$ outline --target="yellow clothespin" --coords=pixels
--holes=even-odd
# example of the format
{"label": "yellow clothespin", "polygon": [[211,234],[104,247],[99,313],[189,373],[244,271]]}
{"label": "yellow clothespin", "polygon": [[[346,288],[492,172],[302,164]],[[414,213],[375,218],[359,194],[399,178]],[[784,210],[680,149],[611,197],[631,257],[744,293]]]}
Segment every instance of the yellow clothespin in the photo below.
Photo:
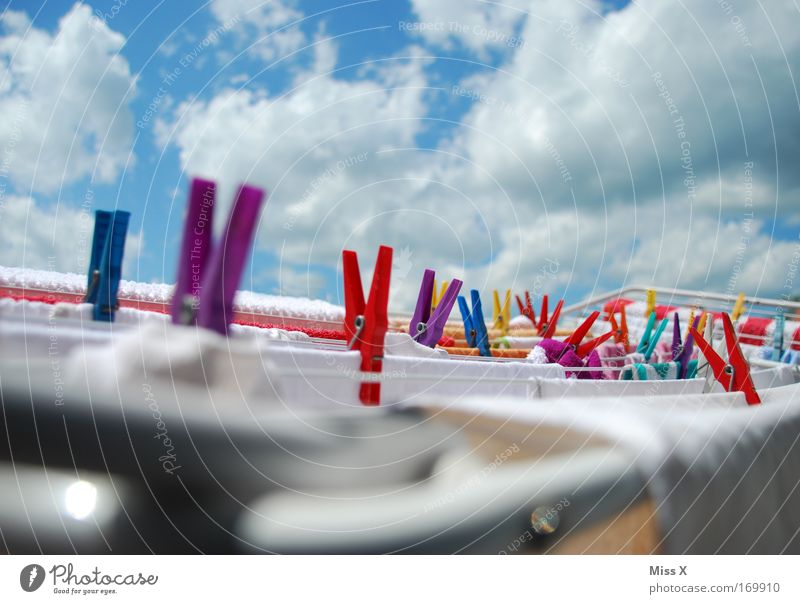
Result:
{"label": "yellow clothespin", "polygon": [[493,294],[494,302],[494,310],[493,314],[494,324],[494,329],[500,330],[502,335],[507,335],[510,322],[510,312],[511,290],[507,289],[505,295],[504,302],[501,308],[499,294],[497,290],[494,290]]}
{"label": "yellow clothespin", "polygon": [[736,322],[743,313],[744,311],[745,293],[741,292],[738,296],[733,308],[731,315],[732,322]]}
{"label": "yellow clothespin", "polygon": [[433,291],[431,301],[431,311],[435,310],[439,303],[446,293],[449,282],[445,281],[442,284],[441,290],[438,290],[436,280],[434,279]]}
{"label": "yellow clothespin", "polygon": [[646,292],[646,308],[644,316],[647,318],[655,311],[656,301],[656,292],[649,288]]}
{"label": "yellow clothespin", "polygon": [[689,328],[693,325],[695,317],[696,312],[696,308],[692,307],[690,311],[687,327],[686,333],[684,336],[682,341],[685,343],[687,341],[689,334]]}

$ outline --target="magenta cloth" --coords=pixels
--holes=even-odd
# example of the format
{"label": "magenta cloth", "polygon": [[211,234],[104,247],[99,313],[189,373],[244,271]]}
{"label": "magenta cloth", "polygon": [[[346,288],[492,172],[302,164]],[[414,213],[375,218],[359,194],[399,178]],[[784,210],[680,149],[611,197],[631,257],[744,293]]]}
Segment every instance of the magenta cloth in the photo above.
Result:
{"label": "magenta cloth", "polygon": [[[545,351],[548,362],[557,363],[565,367],[594,367],[601,368],[601,364],[600,357],[596,350],[592,351],[584,361],[577,356],[573,349],[563,342],[550,339],[544,339],[537,345]],[[573,372],[567,371],[566,374],[569,378],[574,376],[580,379],[604,379],[603,371],[587,371]]]}

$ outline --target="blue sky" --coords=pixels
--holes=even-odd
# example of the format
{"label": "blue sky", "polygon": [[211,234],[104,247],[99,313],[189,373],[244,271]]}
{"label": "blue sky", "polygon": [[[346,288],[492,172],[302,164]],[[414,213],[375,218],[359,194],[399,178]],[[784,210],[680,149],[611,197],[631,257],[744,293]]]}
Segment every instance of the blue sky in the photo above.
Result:
{"label": "blue sky", "polygon": [[798,36],[789,25],[798,14],[778,3],[702,6],[664,2],[488,2],[475,0],[331,2],[216,0],[206,3],[108,2],[10,2],[3,12],[0,40],[4,71],[0,107],[8,118],[0,133],[5,151],[0,221],[3,237],[1,263],[82,272],[87,214],[95,209],[121,208],[133,212],[125,276],[141,281],[172,281],[188,181],[195,173],[221,182],[220,224],[236,183],[250,181],[270,191],[243,288],[338,300],[338,259],[343,246],[359,250],[366,274],[380,243],[396,247],[393,305],[412,305],[423,267],[465,279],[467,287],[529,289],[571,299],[636,282],[777,296],[797,289],[792,278],[800,228],[796,141],[800,117],[797,89]]}

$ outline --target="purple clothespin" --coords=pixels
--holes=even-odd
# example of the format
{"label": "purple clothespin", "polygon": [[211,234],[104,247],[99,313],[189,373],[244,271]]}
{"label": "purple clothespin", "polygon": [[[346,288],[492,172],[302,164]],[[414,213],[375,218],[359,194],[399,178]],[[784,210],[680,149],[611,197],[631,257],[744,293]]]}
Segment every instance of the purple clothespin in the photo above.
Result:
{"label": "purple clothespin", "polygon": [[[677,311],[674,315],[674,326],[672,346],[672,361],[679,363],[679,379],[685,379],[688,369],[688,365],[692,355],[694,341],[690,330],[685,343],[681,343],[681,333],[678,314]],[[696,329],[699,324],[700,316],[696,316],[694,320],[692,327]]]}
{"label": "purple clothespin", "polygon": [[413,339],[422,344],[432,348],[436,346],[442,335],[445,326],[463,283],[456,278],[451,281],[444,295],[435,310],[431,313],[431,305],[435,275],[434,270],[426,269],[424,273],[415,310],[409,328],[409,333]]}
{"label": "purple clothespin", "polygon": [[258,218],[264,194],[263,190],[247,185],[241,185],[230,212],[227,224],[209,259],[200,298],[197,325],[227,335],[228,325],[233,319],[233,302],[245,265]]}
{"label": "purple clothespin", "polygon": [[178,264],[177,282],[172,300],[171,309],[172,323],[177,324],[190,325],[196,323],[199,298],[204,280],[205,271],[212,248],[212,219],[217,185],[212,181],[194,177],[192,181]]}

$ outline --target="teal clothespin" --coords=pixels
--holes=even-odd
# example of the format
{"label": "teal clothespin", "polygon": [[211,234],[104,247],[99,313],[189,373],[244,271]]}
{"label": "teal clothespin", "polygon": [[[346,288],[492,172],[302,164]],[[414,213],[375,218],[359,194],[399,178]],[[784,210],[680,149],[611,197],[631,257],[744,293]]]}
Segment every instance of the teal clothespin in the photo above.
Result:
{"label": "teal clothespin", "polygon": [[645,329],[636,349],[636,353],[644,353],[648,349],[653,329],[655,325],[656,317],[656,313],[651,311]]}
{"label": "teal clothespin", "polygon": [[650,342],[648,347],[644,354],[645,361],[650,362],[651,357],[666,327],[669,322],[669,319],[665,317],[661,322],[656,330],[655,334]]}
{"label": "teal clothespin", "polygon": [[785,325],[785,318],[782,312],[776,316],[774,323],[773,346],[772,359],[778,361],[779,361],[783,354],[784,335]]}

